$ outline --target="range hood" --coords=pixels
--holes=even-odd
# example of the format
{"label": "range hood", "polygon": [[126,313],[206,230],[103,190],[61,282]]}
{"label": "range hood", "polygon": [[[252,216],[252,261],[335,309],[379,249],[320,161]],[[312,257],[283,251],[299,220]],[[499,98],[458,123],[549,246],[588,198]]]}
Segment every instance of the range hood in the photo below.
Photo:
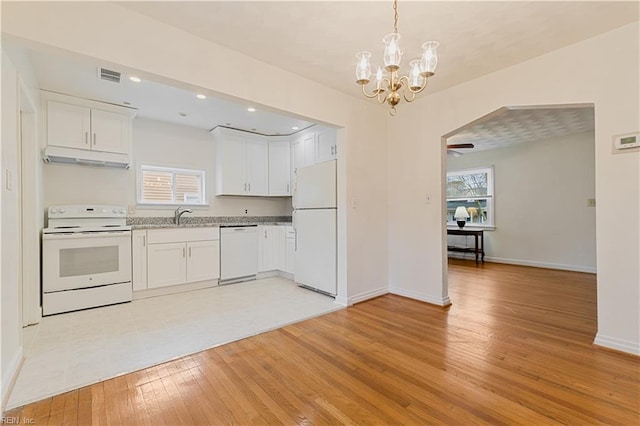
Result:
{"label": "range hood", "polygon": [[130,156],[126,154],[111,153],[107,152],[92,151],[80,149],[51,146],[44,149],[42,157],[45,162],[73,164],[98,167],[108,167],[125,169],[129,169],[131,164]]}

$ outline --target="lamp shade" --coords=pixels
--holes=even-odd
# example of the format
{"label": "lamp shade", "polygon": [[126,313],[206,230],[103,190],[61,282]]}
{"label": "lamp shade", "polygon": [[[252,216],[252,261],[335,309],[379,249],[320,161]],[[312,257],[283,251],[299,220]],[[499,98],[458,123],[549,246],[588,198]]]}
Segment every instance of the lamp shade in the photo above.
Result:
{"label": "lamp shade", "polygon": [[458,206],[455,211],[454,216],[455,219],[465,219],[469,218],[469,215],[465,207],[463,206]]}

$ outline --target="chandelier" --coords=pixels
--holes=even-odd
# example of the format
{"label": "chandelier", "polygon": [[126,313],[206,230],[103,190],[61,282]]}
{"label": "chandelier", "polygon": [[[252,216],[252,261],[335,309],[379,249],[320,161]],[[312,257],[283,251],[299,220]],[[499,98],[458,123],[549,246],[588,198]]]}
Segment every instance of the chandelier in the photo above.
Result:
{"label": "chandelier", "polygon": [[396,106],[401,100],[400,91],[406,102],[412,102],[418,93],[422,92],[427,86],[429,77],[433,76],[437,65],[437,48],[440,44],[435,41],[429,41],[422,44],[423,52],[421,58],[410,61],[408,75],[399,76],[400,63],[403,53],[399,46],[400,35],[398,31],[398,15],[397,0],[394,0],[394,31],[381,39],[385,46],[383,59],[384,63],[384,68],[389,74],[385,75],[382,68],[378,67],[376,74],[376,87],[371,93],[367,93],[365,86],[370,82],[371,70],[370,58],[372,53],[365,51],[356,53],[357,62],[356,71],[356,83],[361,85],[363,93],[367,98],[376,98],[379,103],[387,103],[390,107],[390,115],[396,115]]}

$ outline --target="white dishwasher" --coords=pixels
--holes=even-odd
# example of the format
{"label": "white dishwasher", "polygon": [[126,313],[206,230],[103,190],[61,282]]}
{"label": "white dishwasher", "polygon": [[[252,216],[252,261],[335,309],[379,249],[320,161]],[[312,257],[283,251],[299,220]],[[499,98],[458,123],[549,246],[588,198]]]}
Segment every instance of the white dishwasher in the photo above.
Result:
{"label": "white dishwasher", "polygon": [[258,271],[258,238],[257,225],[241,226],[220,226],[220,262],[221,284],[232,282],[254,279]]}

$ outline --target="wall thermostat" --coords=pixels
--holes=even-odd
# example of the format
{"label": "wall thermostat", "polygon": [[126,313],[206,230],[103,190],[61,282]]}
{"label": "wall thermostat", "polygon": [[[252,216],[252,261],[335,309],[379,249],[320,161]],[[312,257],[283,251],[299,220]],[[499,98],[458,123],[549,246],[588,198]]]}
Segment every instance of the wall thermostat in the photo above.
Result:
{"label": "wall thermostat", "polygon": [[614,136],[613,140],[614,150],[618,152],[626,151],[626,150],[634,148],[640,148],[640,132],[636,132],[634,133],[626,134]]}

